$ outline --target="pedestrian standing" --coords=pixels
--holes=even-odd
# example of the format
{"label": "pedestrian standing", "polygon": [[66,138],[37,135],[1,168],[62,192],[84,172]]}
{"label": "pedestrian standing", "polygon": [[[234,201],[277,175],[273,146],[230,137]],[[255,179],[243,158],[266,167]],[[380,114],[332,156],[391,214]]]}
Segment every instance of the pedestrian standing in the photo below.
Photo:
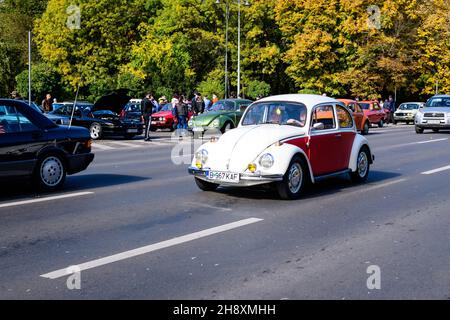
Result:
{"label": "pedestrian standing", "polygon": [[205,104],[202,97],[201,93],[197,93],[196,96],[195,101],[193,101],[193,108],[194,114],[198,115],[203,113],[205,109]]}
{"label": "pedestrian standing", "polygon": [[384,103],[384,108],[388,109],[390,111],[389,120],[389,121],[393,123],[394,121],[394,116],[393,118],[394,113],[396,110],[395,102],[392,96],[393,95],[390,95],[388,100]]}
{"label": "pedestrian standing", "polygon": [[176,106],[178,117],[178,129],[182,129],[187,130],[187,123],[188,111],[188,107],[186,103],[185,104],[184,99],[182,96],[176,104]]}
{"label": "pedestrian standing", "polygon": [[209,97],[205,96],[203,100],[204,100],[204,106],[205,106],[204,110],[206,111],[210,108],[211,104],[211,100],[207,98]]}
{"label": "pedestrian standing", "polygon": [[23,100],[23,99],[17,91],[13,91],[11,94],[11,98],[15,100]]}
{"label": "pedestrian standing", "polygon": [[212,97],[212,104],[214,104],[219,101],[219,100],[216,94],[213,94]]}
{"label": "pedestrian standing", "polygon": [[42,111],[43,109],[45,113],[48,113],[52,111],[53,109],[53,102],[52,97],[50,93],[49,92],[46,96],[46,97],[42,102],[41,107],[42,105]]}
{"label": "pedestrian standing", "polygon": [[141,104],[141,111],[144,118],[145,126],[145,133],[144,140],[147,141],[151,141],[150,136],[151,119],[151,115],[153,111],[154,105],[151,101],[151,93],[149,93],[142,99]]}

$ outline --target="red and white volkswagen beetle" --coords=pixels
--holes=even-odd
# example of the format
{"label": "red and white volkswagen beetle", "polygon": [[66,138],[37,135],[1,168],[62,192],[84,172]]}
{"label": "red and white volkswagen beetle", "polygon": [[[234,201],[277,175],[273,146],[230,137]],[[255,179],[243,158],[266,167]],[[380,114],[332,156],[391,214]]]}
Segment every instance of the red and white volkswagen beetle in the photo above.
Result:
{"label": "red and white volkswagen beetle", "polygon": [[227,132],[217,140],[213,139],[199,148],[188,171],[193,175],[199,188],[206,191],[215,190],[219,185],[232,186],[249,186],[274,183],[281,198],[286,199],[298,199],[308,183],[314,183],[323,178],[349,173],[354,182],[365,182],[374,158],[367,140],[357,133],[354,121],[351,114],[342,102],[325,96],[298,94],[290,94],[269,97],[259,100],[248,107],[237,128]]}

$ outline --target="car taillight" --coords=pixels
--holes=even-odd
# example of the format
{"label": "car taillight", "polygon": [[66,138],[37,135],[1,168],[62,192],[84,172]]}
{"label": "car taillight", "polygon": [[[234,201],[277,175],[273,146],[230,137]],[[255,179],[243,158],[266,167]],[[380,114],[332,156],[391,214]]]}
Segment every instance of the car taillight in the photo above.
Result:
{"label": "car taillight", "polygon": [[86,141],[85,142],[84,144],[87,149],[90,149],[92,146],[92,139],[90,139]]}

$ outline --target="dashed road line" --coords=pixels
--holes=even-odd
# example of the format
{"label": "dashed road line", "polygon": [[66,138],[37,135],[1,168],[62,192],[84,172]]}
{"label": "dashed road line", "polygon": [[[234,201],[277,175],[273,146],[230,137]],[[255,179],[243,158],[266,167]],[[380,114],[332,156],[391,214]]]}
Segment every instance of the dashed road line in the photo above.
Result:
{"label": "dashed road line", "polygon": [[83,196],[94,194],[94,192],[79,192],[77,193],[72,193],[46,197],[27,200],[18,201],[6,203],[0,203],[0,208],[3,208],[16,206],[25,205],[37,203],[50,201],[64,199]]}
{"label": "dashed road line", "polygon": [[[98,267],[116,262],[145,254],[196,240],[227,231],[238,228],[258,222],[263,221],[263,219],[255,218],[250,218],[208,229],[175,238],[135,249],[119,253],[109,256],[76,265],[78,271],[82,271]],[[54,271],[41,275],[42,278],[55,279],[66,276],[74,272],[68,267]]]}
{"label": "dashed road line", "polygon": [[439,168],[427,171],[420,173],[423,175],[429,175],[445,171],[450,170],[450,165],[446,166]]}

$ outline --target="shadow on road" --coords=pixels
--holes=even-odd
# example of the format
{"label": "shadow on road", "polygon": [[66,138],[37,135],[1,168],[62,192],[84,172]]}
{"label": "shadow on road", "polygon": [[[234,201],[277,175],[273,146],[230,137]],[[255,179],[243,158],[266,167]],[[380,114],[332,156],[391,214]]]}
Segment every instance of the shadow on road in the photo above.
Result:
{"label": "shadow on road", "polygon": [[[367,183],[361,184],[356,184],[352,182],[346,174],[338,177],[332,178],[318,182],[315,184],[311,185],[305,190],[304,195],[299,199],[312,199],[324,196],[336,194],[348,189],[352,189],[356,190],[360,188],[365,188],[399,178],[401,174],[393,172],[371,170]],[[280,200],[280,199],[273,185],[269,186],[263,186],[247,188],[219,188],[217,192],[238,198],[257,199],[276,200]]]}
{"label": "shadow on road", "polygon": [[66,181],[62,189],[52,193],[41,193],[35,190],[29,180],[18,180],[12,181],[6,184],[2,183],[0,186],[0,202],[3,201],[13,200],[17,198],[40,196],[51,196],[58,195],[62,193],[78,192],[83,191],[91,191],[92,189],[110,186],[132,183],[146,180],[151,178],[135,176],[114,174],[86,174],[82,175],[68,176]]}

